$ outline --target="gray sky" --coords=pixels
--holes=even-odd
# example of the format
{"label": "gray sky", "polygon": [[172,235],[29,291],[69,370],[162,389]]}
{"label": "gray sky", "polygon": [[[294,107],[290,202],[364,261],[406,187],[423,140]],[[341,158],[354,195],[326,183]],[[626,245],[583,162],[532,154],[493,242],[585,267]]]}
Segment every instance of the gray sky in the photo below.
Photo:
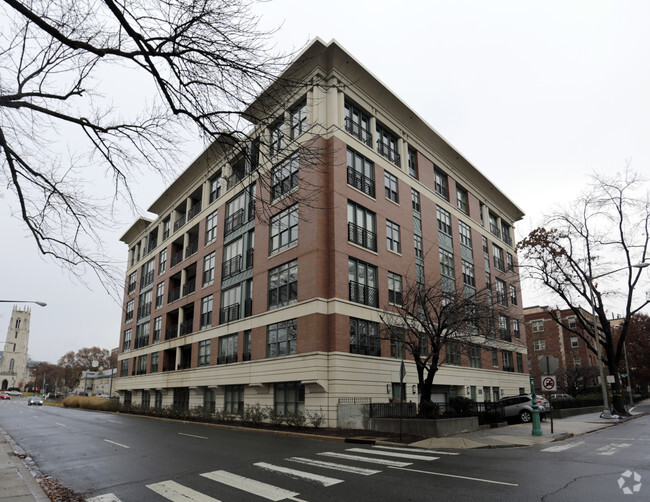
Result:
{"label": "gray sky", "polygon": [[[259,6],[263,26],[282,26],[274,38],[279,49],[295,50],[317,35],[325,41],[335,38],[358,60],[454,146],[501,189],[528,215],[516,227],[518,239],[543,221],[542,216],[556,204],[570,202],[585,185],[591,172],[614,173],[623,169],[627,160],[640,173],[649,173],[650,148],[650,1],[548,1],[543,3],[514,1],[437,1],[329,0],[325,2],[274,0]],[[109,349],[118,346],[122,307],[111,300],[92,276],[87,278],[91,291],[41,257],[18,220],[9,217],[9,202],[0,191],[0,230],[4,243],[0,271],[0,300],[42,300],[49,304],[44,309],[33,304],[29,354],[34,359],[55,362],[67,351],[95,345]],[[125,268],[127,248],[117,241],[135,217],[125,214],[115,230],[104,233],[106,251]],[[146,209],[164,189],[163,181],[150,174],[138,181],[137,203]],[[0,333],[3,343],[13,305],[0,302]],[[524,306],[544,302],[537,291],[524,287]],[[200,152],[188,150],[188,159]]]}

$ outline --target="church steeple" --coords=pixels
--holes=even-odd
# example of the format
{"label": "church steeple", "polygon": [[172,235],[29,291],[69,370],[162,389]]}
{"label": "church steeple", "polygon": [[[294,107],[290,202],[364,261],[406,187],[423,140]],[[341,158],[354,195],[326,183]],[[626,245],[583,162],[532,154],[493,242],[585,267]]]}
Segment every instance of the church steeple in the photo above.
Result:
{"label": "church steeple", "polygon": [[0,363],[0,390],[5,390],[11,388],[18,388],[22,390],[27,383],[28,376],[27,370],[29,335],[31,309],[28,307],[20,307],[14,305],[11,318],[9,324],[4,349]]}

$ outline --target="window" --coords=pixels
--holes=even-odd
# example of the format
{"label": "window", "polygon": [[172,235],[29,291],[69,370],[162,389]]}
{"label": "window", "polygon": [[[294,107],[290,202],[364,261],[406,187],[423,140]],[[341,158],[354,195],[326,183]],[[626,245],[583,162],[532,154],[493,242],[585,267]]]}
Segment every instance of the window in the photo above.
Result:
{"label": "window", "polygon": [[154,319],[154,324],[153,339],[152,343],[154,343],[159,342],[161,337],[162,323],[162,317],[159,316]]}
{"label": "window", "polygon": [[357,106],[346,100],[345,105],[345,130],[357,138],[368,146],[372,148],[372,140],[370,130],[370,117]]}
{"label": "window", "polygon": [[159,352],[155,352],[151,354],[151,373],[158,372],[159,366]]}
{"label": "window", "polygon": [[418,174],[417,155],[415,150],[409,147],[408,150],[408,167],[409,175],[418,180]]}
{"label": "window", "polygon": [[390,131],[382,125],[377,123],[376,131],[377,133],[377,150],[379,154],[383,156],[396,165],[400,167],[400,157],[397,146],[397,137]]}
{"label": "window", "polygon": [[510,301],[512,305],[517,305],[517,297],[516,290],[515,286],[511,285],[509,285],[509,293]]}
{"label": "window", "polygon": [[498,317],[500,336],[501,340],[510,341],[511,337],[509,329],[509,321],[508,317],[500,313]]}
{"label": "window", "polygon": [[163,240],[168,238],[170,234],[171,221],[171,217],[167,216],[163,221],[162,223],[163,227]]}
{"label": "window", "polygon": [[449,236],[453,235],[452,234],[451,225],[451,220],[450,213],[441,207],[437,206],[436,208],[437,214],[438,227],[439,231]]}
{"label": "window", "polygon": [[502,351],[503,367],[503,371],[515,372],[512,353],[511,351],[504,351],[506,350]]}
{"label": "window", "polygon": [[222,174],[219,170],[209,181],[209,203],[211,203],[218,199],[221,195],[222,191]]}
{"label": "window", "polygon": [[574,329],[577,327],[576,318],[575,316],[571,316],[567,318],[569,328]]}
{"label": "window", "polygon": [[137,272],[134,272],[129,275],[128,284],[128,294],[132,294],[136,290],[137,286]]}
{"label": "window", "polygon": [[217,234],[217,223],[218,211],[216,210],[207,216],[206,223],[206,227],[205,244],[207,245],[212,242],[216,240]]}
{"label": "window", "polygon": [[348,147],[347,152],[347,184],[374,198],[375,196],[374,164],[363,156]]}
{"label": "window", "polygon": [[475,283],[474,268],[473,264],[463,260],[462,263],[462,269],[463,281],[466,286],[475,287]]}
{"label": "window", "polygon": [[493,348],[492,351],[492,363],[493,367],[498,367],[498,350],[495,348]]}
{"label": "window", "polygon": [[272,324],[267,327],[267,357],[275,357],[284,356],[297,353],[297,330],[296,319],[285,321]]}
{"label": "window", "polygon": [[453,254],[446,250],[440,248],[439,252],[440,258],[441,271],[441,275],[449,279],[455,280],[454,269],[454,263]]}
{"label": "window", "polygon": [[414,234],[414,241],[415,257],[418,258],[423,258],[423,252],[422,237],[416,234]]}
{"label": "window", "polygon": [[150,290],[146,292],[139,295],[139,301],[138,305],[137,318],[140,319],[149,316],[151,312],[152,295],[152,291]]}
{"label": "window", "polygon": [[231,335],[223,336],[219,338],[219,350],[217,362],[219,364],[223,364],[235,362],[237,361],[238,347],[238,334],[233,334]]}
{"label": "window", "polygon": [[203,285],[205,286],[212,283],[214,280],[215,258],[216,254],[213,252],[204,257],[203,270]]}
{"label": "window", "polygon": [[136,337],[134,347],[136,349],[147,346],[149,344],[150,328],[150,324],[151,323],[147,322],[142,324],[137,325],[136,330]]}
{"label": "window", "polygon": [[459,220],[459,235],[460,243],[468,248],[472,248],[471,228],[465,223]]}
{"label": "window", "polygon": [[481,368],[481,347],[476,345],[471,345],[468,347],[469,357],[469,364],[471,368]]}
{"label": "window", "polygon": [[420,194],[417,190],[413,189],[411,189],[412,197],[412,208],[414,212],[420,212],[421,208]]}
{"label": "window", "polygon": [[389,271],[388,274],[388,291],[389,303],[397,305],[402,305],[402,276]]}
{"label": "window", "polygon": [[122,360],[120,366],[120,376],[123,377],[128,376],[128,360]]}
{"label": "window", "polygon": [[200,329],[205,329],[211,327],[212,323],[213,301],[213,295],[205,296],[201,301],[201,308]]}
{"label": "window", "polygon": [[221,297],[221,306],[219,322],[221,324],[233,321],[239,319],[241,314],[240,304],[241,300],[241,284],[239,284],[222,292]]}
{"label": "window", "polygon": [[512,245],[512,241],[510,229],[510,226],[502,220],[501,223],[501,232],[503,241],[507,243],[508,245]]}
{"label": "window", "polygon": [[510,253],[507,253],[506,258],[507,256],[507,270],[510,271],[514,270],[513,257]]}
{"label": "window", "polygon": [[166,283],[162,282],[157,285],[156,292],[156,309],[158,309],[162,307],[164,302],[164,288],[165,284]]}
{"label": "window", "polygon": [[137,374],[146,374],[147,360],[147,355],[142,355],[144,356],[138,356],[137,365]]}
{"label": "window", "polygon": [[517,365],[517,372],[522,373],[524,373],[523,357],[522,353],[518,352],[516,353]]}
{"label": "window", "polygon": [[141,283],[140,288],[144,288],[153,283],[154,273],[155,259],[151,259],[142,266],[141,279]]}
{"label": "window", "polygon": [[298,268],[297,260],[294,260],[269,270],[268,299],[268,309],[275,308],[297,302],[297,292],[298,286],[297,282]]}
{"label": "window", "polygon": [[130,350],[131,346],[132,334],[132,329],[128,329],[124,331],[123,340],[122,352],[126,352],[126,351]]}
{"label": "window", "polygon": [[210,364],[210,347],[211,343],[210,340],[199,341],[198,352],[198,366],[206,366]]}
{"label": "window", "polygon": [[125,318],[125,323],[126,323],[130,322],[133,318],[134,308],[134,300],[129,300],[127,303],[126,307]]}
{"label": "window", "polygon": [[270,240],[270,252],[272,253],[283,249],[297,242],[298,236],[298,205],[295,204],[272,217],[271,221]]}
{"label": "window", "polygon": [[299,382],[287,382],[285,383],[276,383],[274,386],[274,405],[275,413],[279,415],[286,416],[294,414],[298,412],[304,413],[305,390],[304,385]]}
{"label": "window", "polygon": [[404,333],[403,328],[396,328],[394,327],[390,329],[390,357],[397,359],[403,359],[405,356]]}
{"label": "window", "polygon": [[243,237],[242,237],[231,242],[224,247],[222,271],[222,280],[229,278],[243,270]]}
{"label": "window", "polygon": [[468,201],[468,191],[461,187],[457,187],[457,206],[459,210],[466,214],[469,214]]}
{"label": "window", "polygon": [[162,275],[166,270],[167,260],[167,249],[163,249],[159,254],[159,260],[158,275]]}
{"label": "window", "polygon": [[374,251],[377,251],[376,226],[376,218],[375,213],[351,201],[348,201],[348,240],[353,243]]}
{"label": "window", "polygon": [[226,385],[225,388],[224,411],[230,414],[242,414],[244,410],[244,385]]}
{"label": "window", "polygon": [[499,217],[490,211],[488,211],[489,226],[490,232],[498,237],[501,237],[500,228],[499,230],[498,221]]}
{"label": "window", "polygon": [[[241,227],[246,223],[246,189],[238,194],[227,203],[226,210],[226,218],[224,222],[224,236],[227,236]],[[254,200],[254,195],[252,197]]]}
{"label": "window", "polygon": [[448,184],[447,175],[434,165],[434,176],[435,192],[446,200],[448,200]]}
{"label": "window", "polygon": [[390,200],[396,203],[399,203],[398,182],[396,177],[390,173],[384,171],[385,193],[385,197]]}
{"label": "window", "polygon": [[508,306],[508,302],[506,294],[506,286],[505,282],[497,278],[495,280],[495,284],[497,299],[497,303],[503,306]]}
{"label": "window", "polygon": [[243,347],[243,353],[242,360],[245,361],[250,360],[251,356],[251,345],[252,343],[251,330],[244,330]]}
{"label": "window", "polygon": [[544,323],[543,319],[539,319],[541,320],[534,320],[531,322],[532,328],[532,332],[540,332],[544,331],[544,328],[543,323]]}
{"label": "window", "polygon": [[303,100],[291,111],[290,116],[290,136],[292,140],[296,138],[306,131],[307,119],[307,109],[306,100]]}
{"label": "window", "polygon": [[513,333],[516,339],[520,339],[521,336],[519,324],[519,320],[515,319],[512,319],[512,327]]}
{"label": "window", "polygon": [[455,341],[448,341],[445,346],[446,348],[446,364],[455,365],[461,365],[460,346],[459,342]]}
{"label": "window", "polygon": [[[488,241],[486,237],[484,236],[482,236],[482,245],[484,254],[487,260],[489,255],[487,254],[489,253],[488,248]],[[488,266],[490,264],[486,262]]]}
{"label": "window", "polygon": [[299,156],[295,154],[274,167],[271,174],[271,187],[272,201],[274,201],[290,192],[298,187],[299,177]]}
{"label": "window", "polygon": [[349,258],[348,267],[349,265],[349,289],[350,301],[376,307],[378,306],[377,271],[376,267],[355,259]]}
{"label": "window", "polygon": [[505,272],[504,258],[503,254],[503,250],[499,247],[493,244],[493,256],[494,266],[498,269],[504,272]]}
{"label": "window", "polygon": [[574,367],[580,367],[581,365],[581,360],[580,356],[574,356],[573,359],[573,363]]}
{"label": "window", "polygon": [[538,339],[533,341],[535,342],[533,343],[535,352],[536,351],[545,350],[546,348],[546,341],[543,339]]}
{"label": "window", "polygon": [[400,230],[400,226],[390,221],[391,220],[386,220],[386,229],[387,249],[397,253],[401,253],[401,247]]}
{"label": "window", "polygon": [[578,339],[578,337],[572,337],[570,338],[571,348],[578,348],[579,344]]}
{"label": "window", "polygon": [[378,356],[380,355],[379,335],[379,326],[377,323],[365,320],[350,317],[350,352],[356,354],[360,354]]}
{"label": "window", "polygon": [[281,151],[284,146],[284,135],[283,130],[284,124],[282,120],[278,120],[271,126],[270,131],[270,154],[273,155]]}

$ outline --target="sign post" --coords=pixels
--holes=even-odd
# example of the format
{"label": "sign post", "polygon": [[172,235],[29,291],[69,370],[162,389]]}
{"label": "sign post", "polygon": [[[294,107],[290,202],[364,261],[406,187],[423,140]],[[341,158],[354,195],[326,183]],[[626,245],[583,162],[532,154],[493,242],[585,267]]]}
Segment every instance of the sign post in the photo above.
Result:
{"label": "sign post", "polygon": [[[557,391],[557,383],[556,376],[546,375],[542,377],[542,389],[547,392],[553,391]],[[549,410],[551,425],[551,434],[555,433],[554,432],[554,427],[552,411],[552,401],[550,393],[548,398],[549,406]]]}

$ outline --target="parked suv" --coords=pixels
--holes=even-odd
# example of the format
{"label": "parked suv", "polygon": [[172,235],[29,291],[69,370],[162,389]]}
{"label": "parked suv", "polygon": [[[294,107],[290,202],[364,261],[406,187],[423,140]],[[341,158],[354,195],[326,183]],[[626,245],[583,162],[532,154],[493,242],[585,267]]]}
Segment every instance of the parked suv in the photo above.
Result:
{"label": "parked suv", "polygon": [[[505,397],[499,400],[499,403],[503,404],[504,408],[504,417],[509,418],[518,417],[521,421],[527,423],[532,421],[532,395],[528,394],[511,397]],[[536,398],[540,419],[544,419],[550,409],[549,402],[544,398],[536,394]]]}

